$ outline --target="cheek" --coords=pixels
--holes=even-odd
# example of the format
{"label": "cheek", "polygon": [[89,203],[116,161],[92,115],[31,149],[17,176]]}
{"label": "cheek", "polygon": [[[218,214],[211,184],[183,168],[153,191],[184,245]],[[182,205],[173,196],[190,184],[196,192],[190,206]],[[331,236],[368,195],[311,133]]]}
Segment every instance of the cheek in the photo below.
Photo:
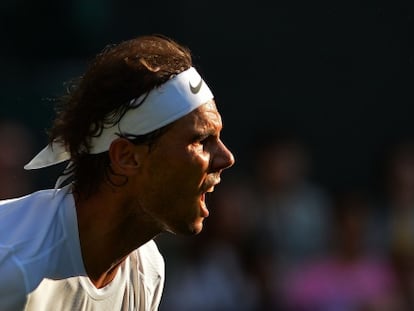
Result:
{"label": "cheek", "polygon": [[172,199],[181,201],[179,197],[184,197],[193,196],[199,192],[209,167],[209,154],[197,149],[195,146],[190,146],[186,149],[181,149],[181,152],[170,152],[174,149],[164,150],[157,150],[157,153],[152,156],[151,160],[148,164],[148,171],[143,181],[151,183],[143,186],[149,189],[152,196],[162,196],[165,200]]}
{"label": "cheek", "polygon": [[209,164],[209,154],[205,153],[202,149],[198,150],[190,147],[186,152],[170,156],[162,163],[162,166],[160,166],[160,175],[164,174],[166,180],[174,181],[181,184],[186,184],[186,183],[194,185],[194,180],[200,179],[203,174],[208,170]]}
{"label": "cheek", "polygon": [[192,166],[189,162],[185,165],[177,165],[181,162],[170,158],[155,165],[154,164],[149,172],[148,171],[147,178],[143,182],[147,184],[143,186],[147,189],[147,194],[151,196],[153,200],[157,201],[158,200],[169,201],[170,203],[184,195],[189,191],[190,184],[194,186],[194,180],[192,170]]}

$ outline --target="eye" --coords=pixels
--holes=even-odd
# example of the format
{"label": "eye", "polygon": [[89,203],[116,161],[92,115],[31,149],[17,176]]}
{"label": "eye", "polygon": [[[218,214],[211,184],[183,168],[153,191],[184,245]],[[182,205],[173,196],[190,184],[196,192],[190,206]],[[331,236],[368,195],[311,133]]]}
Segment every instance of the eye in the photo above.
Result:
{"label": "eye", "polygon": [[197,145],[204,149],[208,143],[212,140],[212,136],[210,135],[198,135],[194,140],[194,145]]}
{"label": "eye", "polygon": [[208,137],[204,137],[199,140],[200,143],[204,145],[205,144],[209,141],[210,137],[211,136],[206,136]]}

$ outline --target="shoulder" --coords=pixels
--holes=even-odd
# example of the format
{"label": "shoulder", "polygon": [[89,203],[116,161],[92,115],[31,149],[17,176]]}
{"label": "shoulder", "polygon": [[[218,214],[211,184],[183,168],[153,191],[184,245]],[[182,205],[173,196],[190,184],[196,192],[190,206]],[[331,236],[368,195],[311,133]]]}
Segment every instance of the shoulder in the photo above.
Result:
{"label": "shoulder", "polygon": [[138,248],[136,252],[138,259],[138,263],[142,271],[150,269],[154,271],[158,271],[159,273],[164,274],[164,270],[165,264],[164,259],[157,246],[154,240],[150,240],[150,241]]}
{"label": "shoulder", "polygon": [[165,263],[163,257],[160,252],[156,244],[153,240],[151,240],[140,247],[133,252],[133,255],[135,255],[139,278],[143,282],[148,293],[150,293],[149,298],[151,302],[151,310],[158,309],[162,295],[165,279]]}
{"label": "shoulder", "polygon": [[163,256],[161,255],[155,242],[151,240],[134,251],[131,257],[132,262],[135,264],[141,279],[150,287],[157,287],[164,282],[165,274],[165,264]]}
{"label": "shoulder", "polygon": [[0,221],[9,215],[12,215],[21,212],[26,212],[33,209],[37,211],[44,211],[50,209],[55,206],[59,206],[59,203],[70,194],[69,187],[67,187],[60,189],[52,189],[40,190],[24,196],[12,199],[0,200]]}
{"label": "shoulder", "polygon": [[3,276],[9,275],[10,279],[23,280],[23,283],[19,281],[19,286],[24,292],[33,290],[46,275],[48,275],[55,266],[50,264],[50,258],[60,250],[57,246],[63,245],[65,235],[66,235],[60,211],[62,206],[70,203],[69,199],[66,203],[63,203],[64,199],[70,197],[60,190],[42,190],[23,197],[9,200],[0,201],[0,286],[7,286],[8,280]]}
{"label": "shoulder", "polygon": [[64,200],[72,199],[72,195],[68,195],[67,189],[51,190],[43,190],[18,198],[0,201],[0,245],[16,247],[15,243],[23,244],[33,240],[35,237],[51,235],[49,228],[57,223],[56,221],[59,216],[58,212],[63,205]]}

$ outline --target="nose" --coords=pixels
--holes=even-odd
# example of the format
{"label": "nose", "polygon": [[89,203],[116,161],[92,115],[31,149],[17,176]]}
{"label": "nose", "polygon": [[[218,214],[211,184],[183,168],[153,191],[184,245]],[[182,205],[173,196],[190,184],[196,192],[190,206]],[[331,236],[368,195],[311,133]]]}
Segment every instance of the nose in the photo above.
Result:
{"label": "nose", "polygon": [[219,144],[219,145],[217,149],[217,153],[214,158],[213,162],[213,167],[214,167],[219,170],[223,170],[230,167],[234,165],[235,161],[234,155],[232,153],[222,141],[220,139]]}

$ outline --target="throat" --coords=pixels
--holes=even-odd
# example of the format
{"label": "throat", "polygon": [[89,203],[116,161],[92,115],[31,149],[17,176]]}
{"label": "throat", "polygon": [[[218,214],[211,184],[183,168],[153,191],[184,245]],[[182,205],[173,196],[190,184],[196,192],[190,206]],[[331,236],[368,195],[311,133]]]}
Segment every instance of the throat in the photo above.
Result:
{"label": "throat", "polygon": [[85,267],[87,274],[87,275],[91,282],[95,287],[99,289],[104,287],[111,283],[115,278],[118,272],[121,267],[122,262],[119,263],[112,267],[108,270],[103,272],[99,271],[98,267],[94,267],[91,269],[87,269],[89,268]]}

